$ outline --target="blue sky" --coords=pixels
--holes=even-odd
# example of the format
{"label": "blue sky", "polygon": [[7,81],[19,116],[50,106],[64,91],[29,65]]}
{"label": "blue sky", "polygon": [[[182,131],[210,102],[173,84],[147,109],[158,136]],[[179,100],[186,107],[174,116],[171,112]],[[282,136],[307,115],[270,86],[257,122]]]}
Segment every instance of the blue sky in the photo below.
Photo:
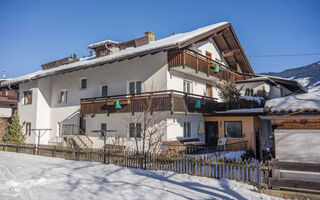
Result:
{"label": "blue sky", "polygon": [[41,64],[76,53],[81,57],[89,54],[88,45],[95,42],[108,39],[119,41],[123,41],[142,36],[146,30],[154,31],[157,39],[168,36],[175,32],[186,32],[207,25],[223,21],[231,22],[250,61],[256,73],[275,71],[281,71],[288,68],[296,67],[320,61],[320,55],[283,57],[250,57],[254,55],[273,55],[311,53],[320,53],[320,1],[316,0],[297,1],[293,0],[284,1],[280,0],[274,1],[217,1],[191,1],[187,0],[181,1],[137,1],[117,1],[59,0],[51,1],[47,0],[35,1],[0,0],[0,70],[7,69],[7,77],[14,77],[39,70]]}

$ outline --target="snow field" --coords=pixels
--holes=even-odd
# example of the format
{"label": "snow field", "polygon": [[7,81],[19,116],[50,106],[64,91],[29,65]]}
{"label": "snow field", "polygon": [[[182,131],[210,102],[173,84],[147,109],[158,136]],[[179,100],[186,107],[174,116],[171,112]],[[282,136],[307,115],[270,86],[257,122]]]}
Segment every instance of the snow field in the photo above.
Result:
{"label": "snow field", "polygon": [[4,200],[9,199],[277,199],[272,197],[252,191],[255,187],[235,181],[221,180],[191,176],[184,174],[178,174],[170,172],[157,171],[148,171],[137,169],[120,167],[112,165],[104,165],[100,163],[71,161],[57,158],[53,158],[8,152],[0,152],[0,199]]}

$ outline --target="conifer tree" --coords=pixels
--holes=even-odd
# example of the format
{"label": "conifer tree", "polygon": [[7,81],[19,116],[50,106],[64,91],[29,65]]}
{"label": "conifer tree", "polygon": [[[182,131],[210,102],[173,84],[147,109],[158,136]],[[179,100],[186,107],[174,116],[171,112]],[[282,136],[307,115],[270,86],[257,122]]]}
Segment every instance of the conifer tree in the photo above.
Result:
{"label": "conifer tree", "polygon": [[9,122],[9,131],[7,135],[5,136],[4,141],[7,142],[20,143],[24,143],[24,142],[26,138],[26,134],[23,133],[23,128],[25,124],[25,122],[21,123],[20,120],[19,116],[17,112],[17,110],[12,117],[11,122],[10,124]]}
{"label": "conifer tree", "polygon": [[227,106],[234,104],[238,105],[239,108],[240,104],[240,98],[241,94],[240,91],[242,90],[243,86],[242,87],[238,89],[236,85],[236,84],[229,82],[225,82],[221,84],[217,84],[217,86],[219,90],[218,95],[219,93],[219,96],[223,101],[227,103]]}

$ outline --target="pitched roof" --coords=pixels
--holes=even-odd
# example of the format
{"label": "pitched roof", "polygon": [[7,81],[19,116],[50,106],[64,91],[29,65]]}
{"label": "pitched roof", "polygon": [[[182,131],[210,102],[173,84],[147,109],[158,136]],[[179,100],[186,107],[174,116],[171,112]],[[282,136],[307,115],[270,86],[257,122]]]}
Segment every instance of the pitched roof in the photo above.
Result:
{"label": "pitched roof", "polygon": [[[153,53],[174,48],[179,48],[184,46],[191,42],[196,38],[199,39],[202,37],[206,37],[208,33],[212,34],[211,31],[219,31],[226,26],[231,27],[231,25],[228,21],[219,23],[200,28],[189,32],[177,34],[161,39],[153,41],[148,44],[134,48],[125,49],[117,53],[105,56],[90,60],[81,60],[77,62],[69,64],[62,65],[58,67],[46,70],[40,70],[36,72],[28,74],[9,80],[2,82],[0,86],[5,86],[22,83],[56,74],[65,73],[73,71],[87,68],[101,65],[134,57],[147,54],[149,53]],[[252,70],[251,66],[248,67]]]}
{"label": "pitched roof", "polygon": [[320,93],[318,92],[314,92],[310,93],[295,95],[278,98],[266,101],[265,110],[271,112],[286,112],[307,111],[313,111],[320,112]]}

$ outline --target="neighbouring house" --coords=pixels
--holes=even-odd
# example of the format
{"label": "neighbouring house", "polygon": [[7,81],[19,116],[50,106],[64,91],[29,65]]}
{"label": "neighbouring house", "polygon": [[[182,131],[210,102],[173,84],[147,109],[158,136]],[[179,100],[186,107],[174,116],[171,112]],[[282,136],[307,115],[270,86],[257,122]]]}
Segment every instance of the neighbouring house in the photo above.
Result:
{"label": "neighbouring house", "polygon": [[[2,141],[4,136],[7,134],[8,128],[8,123],[9,123],[12,116],[17,107],[18,100],[18,92],[15,90],[11,88],[10,89],[5,87],[1,88],[0,89],[0,141]],[[4,81],[9,80],[7,79],[0,79],[0,83]]]}
{"label": "neighbouring house", "polygon": [[[160,130],[164,133],[161,142],[178,141],[197,141],[207,145],[213,145],[209,132],[205,132],[205,137],[199,131],[204,123],[206,116],[215,113],[216,104],[220,101],[216,84],[225,81],[234,82],[254,77],[254,72],[238,39],[231,24],[227,22],[222,22],[194,30],[190,32],[177,34],[155,41],[155,35],[149,31],[142,37],[128,41],[120,42],[108,40],[89,45],[89,48],[95,51],[95,55],[75,60],[61,59],[42,66],[42,70],[6,81],[0,84],[4,87],[19,87],[19,96],[18,111],[22,121],[26,121],[27,143],[36,143],[38,138],[29,130],[34,129],[50,129],[41,137],[40,144],[61,144],[68,141],[73,140],[73,144],[82,147],[103,147],[103,142],[98,136],[97,130],[113,130],[117,132],[108,134],[112,138],[121,138],[125,145],[134,148],[135,138],[140,137],[143,125],[138,119],[146,110],[145,103],[151,99],[150,114],[157,113],[159,122],[166,125]],[[249,133],[236,135],[236,138],[245,136],[250,140],[256,132],[254,126],[243,128]],[[230,124],[230,131],[238,126]],[[151,129],[160,124],[155,122],[150,128]],[[255,145],[252,141],[248,141],[249,146]],[[224,132],[216,133],[216,138]],[[248,120],[254,121],[254,117]]]}
{"label": "neighbouring house", "polygon": [[289,79],[271,76],[259,75],[255,75],[255,77],[249,79],[236,81],[237,86],[238,88],[242,87],[242,91],[241,92],[242,96],[256,96],[260,97],[264,96],[269,99],[272,99],[286,96],[294,94],[298,94],[307,93],[307,90],[300,84],[297,81]]}

